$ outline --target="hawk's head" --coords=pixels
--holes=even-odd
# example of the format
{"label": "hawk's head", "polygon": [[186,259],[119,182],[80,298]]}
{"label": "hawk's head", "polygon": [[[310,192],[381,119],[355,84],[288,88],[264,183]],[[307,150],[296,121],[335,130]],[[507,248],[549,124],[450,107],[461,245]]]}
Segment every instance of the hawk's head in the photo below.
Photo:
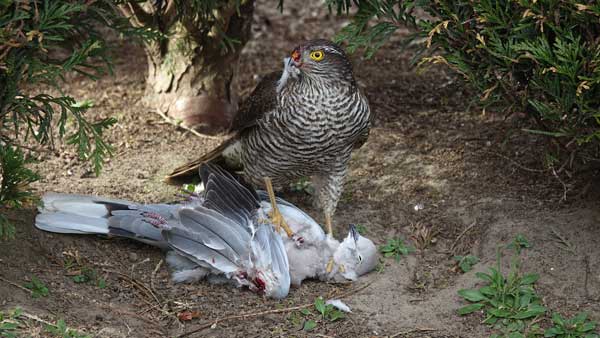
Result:
{"label": "hawk's head", "polygon": [[287,81],[287,76],[294,78],[299,78],[306,77],[317,82],[322,82],[353,83],[352,66],[343,49],[338,45],[328,40],[320,39],[310,40],[294,48],[289,57],[284,59],[284,76]]}

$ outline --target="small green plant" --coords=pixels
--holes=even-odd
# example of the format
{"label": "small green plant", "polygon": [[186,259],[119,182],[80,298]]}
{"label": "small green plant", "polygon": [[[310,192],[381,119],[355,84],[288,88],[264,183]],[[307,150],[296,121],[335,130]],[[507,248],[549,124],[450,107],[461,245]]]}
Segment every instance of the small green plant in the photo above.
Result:
{"label": "small green plant", "polygon": [[314,305],[316,310],[318,311],[321,316],[323,320],[327,320],[332,322],[341,319],[345,317],[344,313],[336,308],[330,304],[326,304],[323,298],[319,296],[315,301]]}
{"label": "small green plant", "polygon": [[305,193],[311,195],[315,194],[314,193],[314,188],[311,183],[310,179],[308,177],[304,177],[295,182],[290,183],[289,187],[291,191],[299,193]]}
{"label": "small green plant", "polygon": [[[22,309],[17,308],[9,312],[4,312],[0,311],[0,337],[12,338],[33,336],[27,331],[35,327],[35,326],[27,321],[27,319],[32,317],[24,313]],[[68,328],[66,324],[63,320],[59,320],[54,324],[46,325],[45,330],[47,334],[42,335],[46,338],[49,334],[55,337],[68,338],[90,338],[91,336],[79,332],[73,329]],[[34,335],[39,337],[39,332]]]}
{"label": "small green plant", "polygon": [[196,185],[194,184],[184,184],[181,189],[183,194],[186,195],[190,194],[194,194],[196,189]]}
{"label": "small green plant", "polygon": [[573,338],[600,338],[598,334],[593,332],[596,327],[596,323],[588,320],[586,313],[580,313],[569,319],[565,319],[559,313],[553,313],[552,318],[553,326],[545,330],[544,337]]}
{"label": "small green plant", "polygon": [[546,309],[541,303],[541,299],[535,291],[535,284],[539,278],[539,274],[521,274],[518,257],[514,256],[511,260],[509,273],[506,277],[501,271],[501,259],[502,255],[501,248],[498,248],[497,267],[489,269],[489,273],[479,273],[474,274],[486,284],[478,289],[465,289],[459,290],[458,294],[470,303],[457,311],[461,315],[465,315],[481,310],[485,316],[483,323],[491,325],[502,332],[504,336],[492,335],[492,337],[528,337],[542,332],[533,319],[546,313]]}
{"label": "small green plant", "polygon": [[332,322],[345,318],[345,314],[331,304],[327,304],[322,297],[317,297],[314,302],[314,308],[317,312],[316,314],[308,308],[301,309],[299,312],[292,313],[288,319],[296,326],[303,322],[302,326],[302,330],[307,331],[311,331],[317,327],[319,321]]}
{"label": "small green plant", "polygon": [[365,235],[367,234],[368,229],[362,224],[356,224],[355,227],[359,234],[364,236]]}
{"label": "small green plant", "polygon": [[[28,185],[38,180],[39,176],[25,166],[33,161],[26,157],[20,149],[7,146],[3,146],[0,141],[0,208],[21,208],[24,202],[34,200],[33,194],[29,191],[24,190],[23,187]],[[0,240],[6,240],[14,238],[15,232],[14,226],[5,216],[0,214]]]}
{"label": "small green plant", "polygon": [[19,337],[19,329],[22,325],[19,319],[22,312],[21,308],[17,308],[7,313],[0,311],[0,337],[13,338]]}
{"label": "small green plant", "polygon": [[15,234],[16,234],[16,230],[13,224],[9,221],[7,217],[1,214],[0,215],[0,240],[6,240],[14,238]]}
{"label": "small green plant", "polygon": [[67,252],[63,261],[64,267],[67,275],[71,276],[72,280],[76,283],[86,283],[95,285],[102,289],[106,287],[106,283],[105,279],[100,276],[96,270],[87,266],[79,256],[77,252],[73,253],[71,252]]}
{"label": "small green plant", "polygon": [[517,234],[511,243],[508,244],[507,248],[512,249],[514,249],[517,254],[520,254],[522,250],[523,249],[527,248],[531,248],[531,245],[527,239],[521,234]]}
{"label": "small green plant", "polygon": [[57,321],[57,323],[53,325],[46,325],[46,332],[58,337],[65,338],[91,338],[91,336],[73,329],[68,328],[63,319]]}
{"label": "small green plant", "polygon": [[467,255],[465,256],[454,256],[453,258],[457,263],[457,265],[463,273],[465,273],[471,270],[473,266],[479,262],[479,261],[478,257],[471,255]]}
{"label": "small green plant", "polygon": [[47,297],[49,293],[49,291],[46,285],[39,279],[35,276],[31,276],[31,282],[25,284],[24,287],[30,290],[31,290],[31,294],[33,298]]}
{"label": "small green plant", "polygon": [[387,243],[380,247],[380,252],[386,257],[394,257],[396,261],[400,261],[401,257],[407,255],[415,250],[413,247],[406,245],[402,239],[398,238],[399,239],[389,239]]}
{"label": "small green plant", "polygon": [[79,274],[74,275],[72,278],[75,283],[88,283],[93,284],[102,289],[106,287],[106,281],[100,276],[98,274],[96,270],[85,266],[80,269]]}
{"label": "small green plant", "polygon": [[317,324],[315,320],[308,320],[304,322],[303,329],[305,331],[312,331],[315,327],[316,329]]}
{"label": "small green plant", "polygon": [[385,270],[385,260],[381,258],[378,259],[378,264],[376,266],[375,270],[379,273],[383,273]]}

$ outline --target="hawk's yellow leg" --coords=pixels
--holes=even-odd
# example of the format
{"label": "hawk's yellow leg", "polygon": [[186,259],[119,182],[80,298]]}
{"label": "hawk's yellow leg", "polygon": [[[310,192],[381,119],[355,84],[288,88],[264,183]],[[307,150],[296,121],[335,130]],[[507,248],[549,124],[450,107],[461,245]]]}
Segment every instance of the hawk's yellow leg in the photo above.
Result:
{"label": "hawk's yellow leg", "polygon": [[277,205],[271,179],[265,176],[264,181],[270,201],[272,209],[270,213],[271,220],[277,231],[279,232],[280,228],[283,228],[287,235],[291,238],[293,237],[294,233],[285,221],[278,208]]}
{"label": "hawk's yellow leg", "polygon": [[325,218],[327,231],[328,235],[333,236],[332,223],[332,216],[328,213],[326,213]]}
{"label": "hawk's yellow leg", "polygon": [[[326,212],[325,216],[325,220],[326,224],[327,232],[329,236],[333,236],[332,223],[332,218],[330,214]],[[326,266],[326,271],[327,273],[331,273],[333,269],[334,265],[334,262],[333,255],[328,262]],[[343,269],[343,266],[339,267]]]}

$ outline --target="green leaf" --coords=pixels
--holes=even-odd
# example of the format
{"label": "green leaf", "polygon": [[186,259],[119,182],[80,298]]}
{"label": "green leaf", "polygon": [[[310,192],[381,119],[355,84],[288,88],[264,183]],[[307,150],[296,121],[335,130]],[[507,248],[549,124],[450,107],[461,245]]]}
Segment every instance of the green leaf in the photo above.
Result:
{"label": "green leaf", "polygon": [[310,331],[314,329],[317,325],[317,323],[313,320],[308,320],[306,321],[305,322],[303,328],[304,331]]}
{"label": "green leaf", "polygon": [[23,312],[23,309],[19,307],[18,307],[14,309],[11,314],[11,318],[17,318],[21,316]]}
{"label": "green leaf", "polygon": [[497,291],[491,287],[489,286],[484,286],[479,289],[480,293],[488,297],[494,296],[495,295]]}
{"label": "green leaf", "polygon": [[341,311],[337,310],[334,310],[330,313],[329,320],[333,322],[334,321],[345,318],[345,314]]}
{"label": "green leaf", "polygon": [[587,322],[582,325],[579,331],[580,332],[587,332],[595,329],[596,328],[596,324],[592,322]]}
{"label": "green leaf", "polygon": [[542,306],[538,305],[532,305],[528,310],[520,312],[512,316],[511,318],[516,319],[525,319],[538,316],[543,314],[546,312],[546,308]]}
{"label": "green leaf", "polygon": [[309,309],[305,308],[303,309],[300,310],[300,311],[302,315],[307,316],[312,314],[312,313]]}
{"label": "green leaf", "polygon": [[45,284],[35,276],[31,276],[31,282],[25,284],[24,286],[33,292],[31,294],[33,298],[45,297],[49,295],[49,291]]}
{"label": "green leaf", "polygon": [[564,326],[565,324],[563,319],[559,313],[553,313],[552,315],[552,319],[553,323],[554,323],[560,326]]}
{"label": "green leaf", "polygon": [[76,283],[84,283],[88,281],[88,277],[82,274],[81,275],[77,275],[72,277],[72,280]]}
{"label": "green leaf", "polygon": [[476,272],[478,273],[475,273],[475,276],[482,280],[487,281],[491,283],[495,282],[494,281],[493,277],[491,275],[484,273],[480,272]]}
{"label": "green leaf", "polygon": [[360,224],[356,224],[356,226],[355,227],[359,234],[364,236],[365,235],[366,235],[368,230],[367,229],[364,225]]}
{"label": "green leaf", "polygon": [[474,290],[462,289],[458,291],[459,295],[469,301],[473,302],[477,302],[486,299],[486,297],[478,290]]}
{"label": "green leaf", "polygon": [[489,314],[493,315],[495,317],[501,318],[505,318],[509,317],[511,313],[508,309],[502,308],[491,308],[487,310]]}
{"label": "green leaf", "polygon": [[587,317],[587,313],[583,312],[576,314],[574,318],[573,319],[574,322],[578,323],[582,323],[586,321]]}
{"label": "green leaf", "polygon": [[325,315],[326,308],[324,299],[321,297],[319,297],[315,299],[314,305],[317,311],[323,316]]}
{"label": "green leaf", "polygon": [[564,332],[561,328],[557,327],[552,327],[550,328],[545,330],[544,333],[544,337],[553,337],[558,336],[563,334]]}
{"label": "green leaf", "polygon": [[521,279],[521,285],[527,285],[535,283],[540,278],[539,274],[525,274]]}
{"label": "green leaf", "polygon": [[466,255],[468,256],[461,257],[459,260],[459,265],[460,269],[464,272],[467,272],[471,270],[473,266],[479,262],[479,260],[477,257],[470,255]]}
{"label": "green leaf", "polygon": [[472,313],[479,310],[485,306],[484,304],[480,303],[474,303],[476,304],[471,304],[460,308],[458,311],[459,315],[464,315]]}

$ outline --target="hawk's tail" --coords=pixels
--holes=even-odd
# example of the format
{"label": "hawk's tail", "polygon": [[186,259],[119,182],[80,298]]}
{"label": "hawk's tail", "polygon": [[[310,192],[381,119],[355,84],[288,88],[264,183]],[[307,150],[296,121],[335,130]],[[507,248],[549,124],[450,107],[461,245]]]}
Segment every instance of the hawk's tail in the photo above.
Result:
{"label": "hawk's tail", "polygon": [[165,181],[170,184],[179,184],[191,181],[195,178],[199,178],[199,168],[204,163],[216,164],[217,165],[229,172],[234,173],[243,169],[240,158],[239,140],[237,137],[233,137],[226,140],[214,149],[197,159],[178,167],[171,173],[165,177]]}

